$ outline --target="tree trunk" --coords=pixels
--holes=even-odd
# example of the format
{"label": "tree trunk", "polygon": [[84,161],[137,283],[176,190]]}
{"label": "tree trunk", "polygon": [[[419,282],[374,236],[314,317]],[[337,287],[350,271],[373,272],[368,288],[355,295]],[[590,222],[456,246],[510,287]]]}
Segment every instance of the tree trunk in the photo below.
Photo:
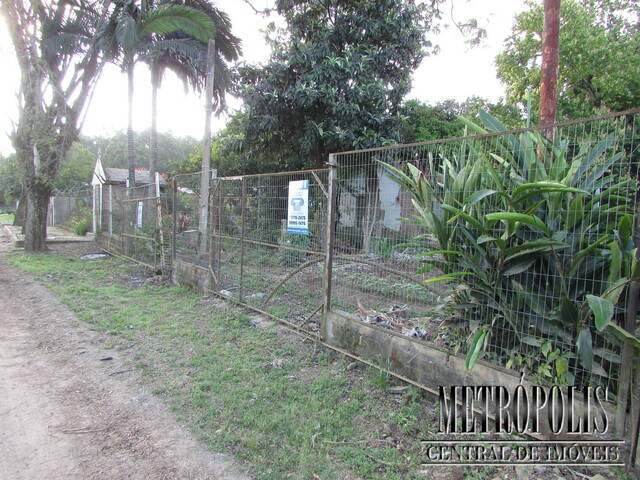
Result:
{"label": "tree trunk", "polygon": [[51,192],[50,187],[36,183],[27,189],[27,202],[26,217],[24,225],[25,230],[24,245],[25,251],[34,252],[38,252],[46,250],[47,222],[47,210]]}
{"label": "tree trunk", "polygon": [[[150,149],[149,164],[148,166],[150,178],[153,182],[155,175],[157,168],[157,157],[158,153],[157,136],[157,101],[159,82],[157,67],[154,65],[151,72],[152,93],[151,100],[151,120],[150,143]],[[155,195],[155,186],[152,192],[152,187],[150,187],[150,196]]]}
{"label": "tree trunk", "polygon": [[540,89],[540,125],[543,127],[554,123],[556,119],[557,101],[557,80],[559,60],[559,41],[560,19],[560,0],[544,0],[544,20],[542,44],[541,80]]}
{"label": "tree trunk", "polygon": [[205,88],[205,126],[202,145],[202,166],[199,208],[200,253],[204,254],[207,248],[208,228],[209,187],[211,178],[210,167],[211,143],[211,116],[213,108],[214,73],[215,61],[215,38],[208,40],[207,65],[207,74]]}
{"label": "tree trunk", "polygon": [[133,189],[135,186],[135,162],[133,122],[133,106],[134,84],[134,63],[132,59],[130,59],[127,66],[128,88],[128,116],[127,139],[127,152],[128,174],[129,185],[128,192],[128,196],[131,200],[133,197]]}

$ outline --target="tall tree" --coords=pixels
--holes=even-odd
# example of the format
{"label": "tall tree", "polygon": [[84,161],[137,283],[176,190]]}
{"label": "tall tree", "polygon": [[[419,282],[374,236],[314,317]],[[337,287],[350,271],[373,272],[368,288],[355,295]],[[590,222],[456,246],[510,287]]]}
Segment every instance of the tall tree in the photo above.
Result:
{"label": "tall tree", "polygon": [[51,0],[46,2],[35,0],[4,0],[0,6],[16,55],[21,75],[19,91],[19,117],[11,139],[23,172],[23,182],[26,201],[25,236],[25,251],[43,251],[46,247],[46,222],[48,201],[59,165],[79,133],[84,113],[104,63],[98,44],[101,27],[114,13],[111,2],[84,0]]}
{"label": "tall tree", "polygon": [[544,12],[542,43],[541,70],[540,101],[540,124],[543,126],[553,124],[556,118],[557,104],[557,84],[559,57],[560,10],[560,0],[544,0],[543,6]]}
{"label": "tall tree", "polygon": [[410,91],[412,73],[432,46],[425,37],[434,19],[440,15],[438,0],[432,2],[430,7],[407,0],[355,0],[347,2],[330,0],[278,0],[277,9],[287,22],[287,32],[272,31],[273,54],[265,66],[240,68],[239,72],[242,82],[240,93],[245,103],[244,148],[261,157],[266,150],[271,157],[277,159],[281,169],[321,165],[330,151],[379,145],[399,140],[399,110],[403,97]]}
{"label": "tall tree", "polygon": [[[564,118],[574,118],[591,115],[599,111],[620,111],[640,105],[640,10],[635,0],[563,0],[561,4],[560,57],[558,73],[558,116]],[[516,17],[512,33],[505,43],[505,49],[496,59],[499,77],[507,86],[508,99],[526,107],[530,99],[535,112],[538,107],[541,76],[540,59],[542,51],[543,7],[531,1],[529,9]]]}
{"label": "tall tree", "polygon": [[[206,74],[206,58],[207,44],[180,31],[159,37],[150,47],[145,56],[151,70],[152,104],[149,168],[152,179],[157,167],[158,152],[157,143],[157,106],[158,92],[164,75],[167,70],[172,71],[185,84],[185,89],[190,86],[197,91],[202,91]],[[219,10],[207,0],[172,0],[171,4],[182,4],[200,11],[208,16],[215,25],[215,44],[217,45],[215,57],[215,72],[213,100],[216,111],[221,111],[225,105],[225,96],[230,87],[230,70],[227,62],[236,61],[241,53],[240,39],[231,33],[231,23],[227,14]]]}
{"label": "tall tree", "polygon": [[215,25],[207,15],[200,11],[183,5],[178,5],[164,2],[156,6],[152,2],[143,0],[140,4],[135,0],[119,0],[118,4],[119,8],[117,17],[108,26],[110,51],[112,58],[120,58],[122,62],[122,68],[127,72],[128,88],[128,125],[127,129],[128,145],[129,194],[131,197],[135,183],[135,170],[133,120],[134,73],[135,65],[144,53],[150,49],[159,36],[181,31],[201,42],[205,42],[215,34]]}

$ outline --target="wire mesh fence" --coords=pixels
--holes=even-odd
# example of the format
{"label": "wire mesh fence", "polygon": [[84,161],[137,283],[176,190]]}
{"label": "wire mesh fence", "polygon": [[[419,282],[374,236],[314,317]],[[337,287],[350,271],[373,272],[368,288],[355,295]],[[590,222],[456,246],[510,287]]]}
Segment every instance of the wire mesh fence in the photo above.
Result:
{"label": "wire mesh fence", "polygon": [[[207,223],[201,221],[200,173],[179,176],[176,180],[174,227],[176,259],[189,262],[207,269],[212,278],[216,293],[229,297],[287,321],[315,335],[319,329],[323,301],[322,286],[327,217],[327,170],[310,171],[211,179]],[[290,198],[293,186],[300,187],[300,197]],[[289,212],[296,212],[295,219],[289,218]]]}
{"label": "wire mesh fence", "polygon": [[179,259],[205,267],[209,266],[209,248],[206,236],[207,224],[202,222],[201,213],[202,207],[206,209],[209,201],[208,196],[202,199],[201,194],[201,171],[187,174],[179,174],[174,177],[174,190],[173,211],[175,227],[175,233],[173,237],[175,254]]}
{"label": "wire mesh fence", "polygon": [[47,219],[49,227],[61,227],[72,231],[77,230],[84,233],[91,230],[91,221],[92,195],[90,190],[85,188],[80,190],[63,192],[57,193],[51,197],[49,202]]}
{"label": "wire mesh fence", "polygon": [[442,141],[336,154],[338,186],[332,306],[360,315],[360,319],[464,353],[481,332],[485,361],[526,372],[542,381],[583,387],[601,385],[615,395],[622,367],[620,340],[597,330],[587,304],[587,295],[608,296],[615,302],[614,322],[625,325],[628,283],[637,241],[638,172],[639,150],[638,113],[565,124],[546,131],[490,132],[504,129],[494,118],[484,117],[484,126],[468,124],[470,137]]}
{"label": "wire mesh fence", "polygon": [[158,196],[156,185],[140,185],[132,188],[130,196],[127,189],[122,185],[106,185],[98,194],[94,194],[95,205],[94,210],[97,226],[96,242],[104,249],[114,254],[126,257],[155,270],[163,269],[168,263],[170,241],[171,221],[167,213],[170,205],[165,195]]}
{"label": "wire mesh fence", "polygon": [[173,200],[164,215],[171,220],[175,258],[204,268],[214,292],[276,317],[315,336],[321,336],[323,306],[353,314],[365,322],[463,354],[480,343],[481,358],[494,365],[525,372],[538,383],[606,387],[612,401],[629,386],[629,370],[622,367],[632,359],[619,339],[596,327],[589,305],[589,295],[609,298],[614,303],[613,322],[633,332],[636,314],[628,315],[629,285],[638,243],[638,163],[640,159],[638,111],[560,124],[544,130],[533,128],[507,132],[497,120],[484,115],[482,125],[467,123],[469,137],[341,153],[330,156],[331,169],[209,179],[208,195],[201,197],[201,172],[175,177]]}

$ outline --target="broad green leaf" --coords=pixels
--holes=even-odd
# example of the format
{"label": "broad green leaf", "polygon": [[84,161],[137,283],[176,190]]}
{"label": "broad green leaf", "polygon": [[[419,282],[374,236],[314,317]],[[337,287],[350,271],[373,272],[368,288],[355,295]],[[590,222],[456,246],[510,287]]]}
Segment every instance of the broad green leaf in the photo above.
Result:
{"label": "broad green leaf", "polygon": [[486,327],[478,330],[475,335],[471,343],[470,348],[466,357],[466,366],[467,370],[471,371],[481,353],[483,352],[485,344],[485,339],[487,335],[488,331]]}
{"label": "broad green leaf", "polygon": [[475,192],[466,199],[465,204],[471,206],[485,198],[494,194],[498,192],[496,190],[488,189],[484,189]]}
{"label": "broad green leaf", "polygon": [[466,275],[471,275],[471,272],[453,272],[436,277],[428,279],[423,282],[425,284],[436,283],[436,282],[453,280],[459,277]]}
{"label": "broad green leaf", "polygon": [[602,140],[587,154],[577,170],[572,181],[572,185],[576,186],[582,177],[592,166],[593,162],[615,142],[615,133],[611,133],[609,136]]}
{"label": "broad green leaf", "polygon": [[460,209],[447,204],[442,203],[440,207],[444,210],[454,214],[454,216],[449,219],[446,223],[451,223],[460,217],[472,224],[478,228],[482,228],[483,226],[481,222],[477,219],[468,214]]}
{"label": "broad green leaf", "polygon": [[561,298],[560,309],[562,324],[572,326],[577,324],[579,313],[578,309],[574,302],[572,301],[565,295]]}
{"label": "broad green leaf", "polygon": [[578,335],[577,342],[576,342],[578,354],[580,362],[585,368],[589,373],[592,369],[593,359],[592,340],[591,330],[586,326],[583,326]]}
{"label": "broad green leaf", "polygon": [[622,277],[612,284],[607,285],[607,291],[603,297],[610,301],[614,306],[618,303],[618,299],[628,283],[628,279],[626,277]]}
{"label": "broad green leaf", "polygon": [[451,250],[433,250],[435,251],[424,252],[419,255],[420,256],[424,256],[443,255],[459,255],[463,254],[459,251]]}
{"label": "broad green leaf", "polygon": [[580,193],[588,194],[587,191],[576,188],[569,187],[561,183],[544,181],[529,183],[520,186],[513,191],[512,198],[514,203],[526,199],[528,196],[540,193],[553,192]]}
{"label": "broad green leaf", "polygon": [[526,335],[522,335],[520,338],[521,341],[526,344],[534,347],[539,348],[540,346],[540,339],[530,336]]}
{"label": "broad green leaf", "polygon": [[505,259],[506,262],[511,261],[518,257],[532,253],[551,252],[549,251],[565,249],[571,246],[567,243],[555,240],[533,240],[507,249]]}
{"label": "broad green leaf", "polygon": [[621,364],[621,356],[614,352],[605,348],[594,348],[594,355],[598,357],[602,358],[612,363]]}
{"label": "broad green leaf", "polygon": [[541,219],[534,215],[529,215],[513,212],[496,212],[485,215],[485,218],[490,221],[518,222],[526,224],[544,233],[548,236],[551,236],[551,232]]}
{"label": "broad green leaf", "polygon": [[610,286],[619,279],[621,275],[622,261],[622,253],[618,244],[616,241],[612,241],[609,245],[610,256],[609,269],[608,282]]}
{"label": "broad green leaf", "polygon": [[607,326],[607,331],[613,334],[619,339],[625,343],[629,344],[635,348],[640,348],[640,338],[632,334],[623,328],[616,324],[611,322]]}
{"label": "broad green leaf", "polygon": [[505,262],[505,267],[502,273],[506,277],[518,274],[523,272],[527,270],[534,264],[537,259],[536,257],[525,257],[523,258],[519,258],[512,262]]}
{"label": "broad green leaf", "polygon": [[594,315],[596,327],[598,331],[602,331],[610,321],[613,315],[614,307],[613,303],[607,299],[589,294],[586,297],[590,308]]}
{"label": "broad green leaf", "polygon": [[559,357],[556,361],[555,363],[556,373],[558,377],[559,377],[565,374],[568,370],[568,363],[566,359],[562,357]]}

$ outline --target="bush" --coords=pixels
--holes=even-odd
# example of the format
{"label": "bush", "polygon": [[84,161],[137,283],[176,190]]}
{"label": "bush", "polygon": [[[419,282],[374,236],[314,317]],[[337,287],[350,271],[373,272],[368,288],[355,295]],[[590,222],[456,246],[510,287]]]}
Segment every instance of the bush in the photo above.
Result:
{"label": "bush", "polygon": [[[552,141],[535,132],[526,132],[519,135],[505,135],[484,139],[460,141],[454,154],[448,152],[430,157],[427,169],[433,177],[428,179],[420,168],[410,164],[405,171],[389,164],[384,164],[395,180],[412,194],[417,215],[411,221],[421,226],[426,233],[417,237],[414,246],[424,249],[424,265],[418,272],[440,269],[443,274],[428,281],[456,281],[450,303],[456,318],[465,320],[472,339],[466,356],[469,369],[490,344],[492,352],[502,364],[513,358],[513,350],[535,344],[538,339],[551,339],[560,350],[561,363],[569,359],[574,372],[580,364],[584,372],[596,374],[603,380],[607,373],[593,358],[598,355],[603,364],[615,360],[602,338],[593,338],[594,325],[586,295],[608,295],[616,306],[616,315],[625,315],[621,299],[631,273],[625,270],[631,262],[623,261],[633,255],[632,218],[635,181],[622,166],[624,155],[612,134],[598,141],[586,141],[578,148],[562,137]],[[483,112],[481,117],[487,129],[468,121],[467,126],[475,133],[507,130],[496,119]],[[434,235],[439,249],[432,252],[425,242]],[[557,370],[564,373],[566,365],[557,364]],[[435,204],[440,204],[442,212],[436,214]]]}
{"label": "bush", "polygon": [[74,222],[74,231],[76,235],[81,236],[85,236],[90,229],[90,221],[85,219],[78,221]]}

